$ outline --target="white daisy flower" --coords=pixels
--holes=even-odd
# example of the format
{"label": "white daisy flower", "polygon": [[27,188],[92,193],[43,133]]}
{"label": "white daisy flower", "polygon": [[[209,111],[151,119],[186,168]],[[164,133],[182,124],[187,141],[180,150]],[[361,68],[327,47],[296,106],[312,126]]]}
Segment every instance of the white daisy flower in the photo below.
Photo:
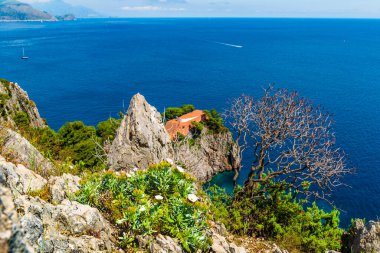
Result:
{"label": "white daisy flower", "polygon": [[163,196],[160,195],[156,195],[155,198],[157,200],[163,200]]}
{"label": "white daisy flower", "polygon": [[199,196],[198,198],[195,194],[189,194],[188,196],[188,200],[194,203],[198,201],[199,200]]}

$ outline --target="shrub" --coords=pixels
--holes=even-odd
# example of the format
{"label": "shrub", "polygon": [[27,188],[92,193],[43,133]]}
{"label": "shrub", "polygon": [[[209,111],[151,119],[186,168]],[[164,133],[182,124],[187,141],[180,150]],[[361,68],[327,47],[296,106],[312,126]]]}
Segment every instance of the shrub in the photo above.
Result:
{"label": "shrub", "polygon": [[204,111],[207,117],[207,119],[204,123],[210,132],[211,133],[223,133],[229,131],[224,125],[223,120],[220,114],[214,109],[210,110],[212,111],[204,110]]}
{"label": "shrub", "polygon": [[5,105],[6,100],[8,100],[10,98],[8,94],[0,93],[0,108]]}
{"label": "shrub", "polygon": [[215,216],[223,222],[229,230],[241,235],[253,235],[276,240],[280,245],[289,250],[293,250],[307,252],[324,252],[327,250],[340,250],[340,241],[343,231],[339,227],[339,213],[336,209],[328,213],[318,208],[315,203],[308,207],[303,206],[304,201],[294,199],[291,194],[287,194],[283,191],[270,192],[265,198],[258,198],[253,200],[248,196],[241,196],[237,199],[230,195],[226,194],[225,190],[215,186],[207,190],[213,203],[212,210]]}
{"label": "shrub", "polygon": [[[185,104],[180,107],[170,107],[165,110],[165,119],[168,120],[174,119],[177,117],[179,117],[187,113],[194,111],[195,109],[194,105],[189,104]],[[164,114],[161,115],[164,116]]]}
{"label": "shrub", "polygon": [[113,141],[115,137],[116,133],[117,130],[120,125],[121,121],[121,119],[117,119],[111,118],[107,120],[99,123],[97,126],[97,130],[96,131],[97,135],[101,138],[101,142],[103,143],[108,140],[109,141]]}
{"label": "shrub", "polygon": [[204,125],[200,122],[193,121],[192,123],[191,121],[191,131],[194,139],[195,138],[196,138],[200,136],[204,128]]}
{"label": "shrub", "polygon": [[95,127],[89,126],[85,126],[83,122],[79,121],[67,123],[58,131],[59,135],[62,145],[62,149],[59,154],[61,159],[63,160],[70,157],[74,163],[82,161],[88,167],[99,166],[103,163],[95,155],[97,146],[96,142],[102,141],[96,135],[96,131]]}
{"label": "shrub", "polygon": [[24,112],[18,112],[14,115],[13,119],[16,124],[19,128],[27,128],[29,126],[30,122],[30,120],[28,114]]}
{"label": "shrub", "polygon": [[[77,196],[77,200],[82,203],[91,205],[103,211],[106,217],[116,224],[121,231],[120,244],[126,246],[130,246],[135,240],[135,235],[155,235],[159,233],[177,238],[187,252],[206,251],[210,245],[210,241],[206,234],[207,225],[206,221],[209,204],[202,202],[192,203],[187,199],[189,194],[193,193],[202,194],[195,189],[195,180],[190,176],[179,171],[168,163],[162,163],[151,167],[146,171],[138,171],[133,174],[123,174],[119,176],[111,172],[103,174],[94,174],[83,180],[83,185],[81,190]],[[162,196],[161,200],[156,198],[156,196]]]}

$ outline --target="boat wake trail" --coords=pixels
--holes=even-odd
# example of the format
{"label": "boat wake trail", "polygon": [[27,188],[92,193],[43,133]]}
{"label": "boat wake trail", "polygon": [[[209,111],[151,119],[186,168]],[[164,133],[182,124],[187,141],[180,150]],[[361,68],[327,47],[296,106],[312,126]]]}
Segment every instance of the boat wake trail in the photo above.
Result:
{"label": "boat wake trail", "polygon": [[215,43],[226,46],[237,48],[243,48],[243,46],[242,45],[238,45],[226,43],[220,42],[215,42]]}

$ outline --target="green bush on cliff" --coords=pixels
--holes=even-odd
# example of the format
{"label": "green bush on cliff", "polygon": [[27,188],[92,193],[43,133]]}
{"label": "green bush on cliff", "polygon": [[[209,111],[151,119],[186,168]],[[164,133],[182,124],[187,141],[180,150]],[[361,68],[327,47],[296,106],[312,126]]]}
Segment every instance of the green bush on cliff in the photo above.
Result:
{"label": "green bush on cliff", "polygon": [[222,221],[230,231],[240,235],[253,235],[268,238],[274,240],[287,250],[291,250],[305,252],[324,252],[327,250],[340,250],[340,242],[343,230],[339,228],[339,211],[335,210],[328,213],[318,208],[315,203],[308,207],[304,207],[305,201],[293,199],[292,195],[280,190],[269,192],[265,198],[258,198],[253,200],[248,196],[244,196],[238,189],[235,196],[239,195],[239,198],[234,198],[234,196],[226,193],[224,189],[214,186],[207,190],[213,204],[212,211],[217,219]]}
{"label": "green bush on cliff", "polygon": [[29,126],[30,122],[30,120],[27,113],[23,112],[18,112],[14,115],[13,119],[16,124],[19,128],[25,128]]}
{"label": "green bush on cliff", "polygon": [[165,110],[165,114],[164,112],[162,115],[163,118],[165,115],[165,120],[169,120],[174,119],[183,115],[187,113],[191,112],[195,110],[195,106],[190,104],[186,104],[179,107],[170,107]]}
{"label": "green bush on cliff", "polygon": [[100,138],[96,136],[96,131],[95,127],[89,126],[84,125],[84,123],[80,121],[67,123],[59,129],[58,133],[61,140],[61,146],[62,148],[59,154],[62,159],[64,159],[67,157],[71,157],[74,162],[78,162],[82,161],[87,167],[93,167],[99,165],[100,163],[99,159],[95,156],[96,142],[100,142]]}
{"label": "green bush on cliff", "polygon": [[104,143],[107,141],[111,141],[112,142],[114,140],[116,133],[117,130],[120,125],[121,121],[121,119],[119,119],[109,118],[108,120],[98,123],[96,132],[99,137],[101,138],[101,142]]}
{"label": "green bush on cliff", "polygon": [[[60,128],[58,132],[48,127],[42,128],[34,128],[29,125],[29,120],[26,113],[20,113],[14,118],[21,134],[31,142],[46,157],[56,161],[63,162],[64,164],[71,163],[77,168],[82,168],[79,170],[75,170],[75,173],[82,172],[84,169],[93,171],[97,171],[104,168],[103,161],[99,158],[105,155],[101,147],[105,142],[107,140],[112,141],[115,137],[116,131],[120,124],[121,119],[109,118],[111,119],[99,123],[96,128],[92,126],[86,126],[82,121],[69,122]],[[65,172],[68,172],[65,168]]]}
{"label": "green bush on cliff", "polygon": [[210,110],[212,111],[204,110],[204,111],[207,117],[207,120],[203,123],[208,129],[210,133],[222,133],[230,131],[224,125],[223,120],[220,114],[214,109]]}
{"label": "green bush on cliff", "polygon": [[130,246],[134,244],[136,235],[151,235],[162,234],[177,238],[187,252],[206,251],[210,246],[210,241],[206,234],[206,230],[208,226],[206,222],[209,205],[201,201],[194,203],[188,200],[188,195],[194,193],[198,195],[202,194],[195,189],[195,179],[188,175],[179,171],[168,163],[165,162],[160,164],[152,166],[147,171],[137,171],[133,173],[117,175],[111,172],[107,172],[103,174],[94,174],[83,180],[82,190],[77,194],[77,200],[84,204],[88,204],[97,208],[103,212],[105,216],[115,224],[121,230],[120,244],[126,246]]}

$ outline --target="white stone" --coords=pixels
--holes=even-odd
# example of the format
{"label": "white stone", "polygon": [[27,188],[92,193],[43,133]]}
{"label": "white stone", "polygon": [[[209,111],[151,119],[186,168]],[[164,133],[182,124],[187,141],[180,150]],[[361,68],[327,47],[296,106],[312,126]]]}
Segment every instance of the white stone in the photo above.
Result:
{"label": "white stone", "polygon": [[185,171],[184,168],[183,168],[179,166],[177,166],[177,170],[181,172],[182,173],[186,172]]}
{"label": "white stone", "polygon": [[188,196],[188,200],[194,203],[198,201],[199,200],[199,196],[198,198],[195,194],[189,194]]}
{"label": "white stone", "polygon": [[173,159],[167,158],[164,160],[166,161],[172,165],[174,165],[174,163]]}

